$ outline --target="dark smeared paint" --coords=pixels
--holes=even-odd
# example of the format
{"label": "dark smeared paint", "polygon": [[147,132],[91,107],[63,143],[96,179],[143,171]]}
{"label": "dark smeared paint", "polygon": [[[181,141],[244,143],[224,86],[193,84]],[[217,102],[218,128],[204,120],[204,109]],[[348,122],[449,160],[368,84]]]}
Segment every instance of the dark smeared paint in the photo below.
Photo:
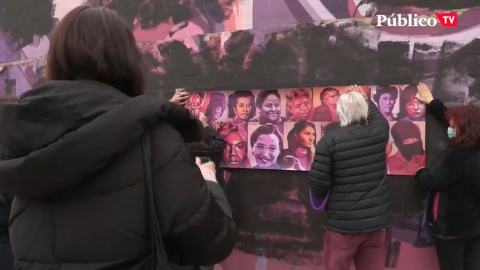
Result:
{"label": "dark smeared paint", "polygon": [[0,29],[5,32],[8,32],[13,39],[13,42],[18,42],[20,48],[33,42],[34,35],[46,35],[51,32],[54,24],[53,15],[53,7],[52,0],[0,0]]}

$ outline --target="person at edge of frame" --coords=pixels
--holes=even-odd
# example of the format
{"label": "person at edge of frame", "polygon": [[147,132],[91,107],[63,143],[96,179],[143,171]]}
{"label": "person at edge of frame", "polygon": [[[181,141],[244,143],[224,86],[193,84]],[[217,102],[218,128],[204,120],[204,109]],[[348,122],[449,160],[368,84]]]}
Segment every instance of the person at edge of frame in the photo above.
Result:
{"label": "person at edge of frame", "polygon": [[430,190],[430,201],[425,213],[427,222],[431,225],[437,257],[441,270],[480,270],[480,105],[462,105],[451,108],[447,108],[442,101],[434,97],[426,84],[420,83],[418,87],[418,100],[426,105],[428,113],[432,114],[437,120],[444,124],[449,141],[449,146],[430,169],[420,168],[417,172],[415,177],[419,184],[426,189]]}

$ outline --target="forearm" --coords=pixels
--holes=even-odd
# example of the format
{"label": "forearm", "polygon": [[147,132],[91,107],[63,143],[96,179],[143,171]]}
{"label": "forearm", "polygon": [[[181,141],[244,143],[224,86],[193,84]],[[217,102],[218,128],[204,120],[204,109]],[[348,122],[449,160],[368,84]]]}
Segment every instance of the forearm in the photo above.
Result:
{"label": "forearm", "polygon": [[445,113],[446,113],[448,109],[447,108],[441,100],[437,99],[433,99],[427,106],[427,108],[428,112],[434,116],[437,120],[445,124],[449,124],[448,123],[445,117]]}

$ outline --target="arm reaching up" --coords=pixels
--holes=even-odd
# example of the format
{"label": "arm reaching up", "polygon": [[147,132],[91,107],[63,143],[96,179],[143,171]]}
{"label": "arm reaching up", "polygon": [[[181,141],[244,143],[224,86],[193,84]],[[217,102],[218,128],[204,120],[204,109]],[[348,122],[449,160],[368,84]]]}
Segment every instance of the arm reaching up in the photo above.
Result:
{"label": "arm reaching up", "polygon": [[368,99],[365,93],[362,89],[362,88],[356,85],[352,85],[354,86],[351,86],[351,91],[355,91],[360,93],[364,96],[367,101],[368,105],[368,116],[367,120],[369,125],[372,129],[374,134],[384,134],[386,135],[388,141],[389,130],[390,128],[388,122],[382,115],[377,107],[372,101]]}
{"label": "arm reaching up", "polygon": [[419,83],[418,88],[418,97],[417,97],[419,101],[427,105],[427,110],[439,121],[445,124],[448,124],[445,115],[447,108],[441,100],[435,99],[434,98],[430,90],[427,85],[423,83]]}

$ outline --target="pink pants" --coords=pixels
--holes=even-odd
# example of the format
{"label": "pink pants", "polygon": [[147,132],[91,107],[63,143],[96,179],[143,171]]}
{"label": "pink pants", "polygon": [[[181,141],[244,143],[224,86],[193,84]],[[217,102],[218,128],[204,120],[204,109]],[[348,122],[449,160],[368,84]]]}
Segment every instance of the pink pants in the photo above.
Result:
{"label": "pink pants", "polygon": [[383,230],[360,235],[345,235],[329,230],[328,229],[325,236],[324,249],[324,270],[349,270],[352,260],[355,264],[356,270],[381,270],[385,268],[385,264],[388,245],[387,231]]}

